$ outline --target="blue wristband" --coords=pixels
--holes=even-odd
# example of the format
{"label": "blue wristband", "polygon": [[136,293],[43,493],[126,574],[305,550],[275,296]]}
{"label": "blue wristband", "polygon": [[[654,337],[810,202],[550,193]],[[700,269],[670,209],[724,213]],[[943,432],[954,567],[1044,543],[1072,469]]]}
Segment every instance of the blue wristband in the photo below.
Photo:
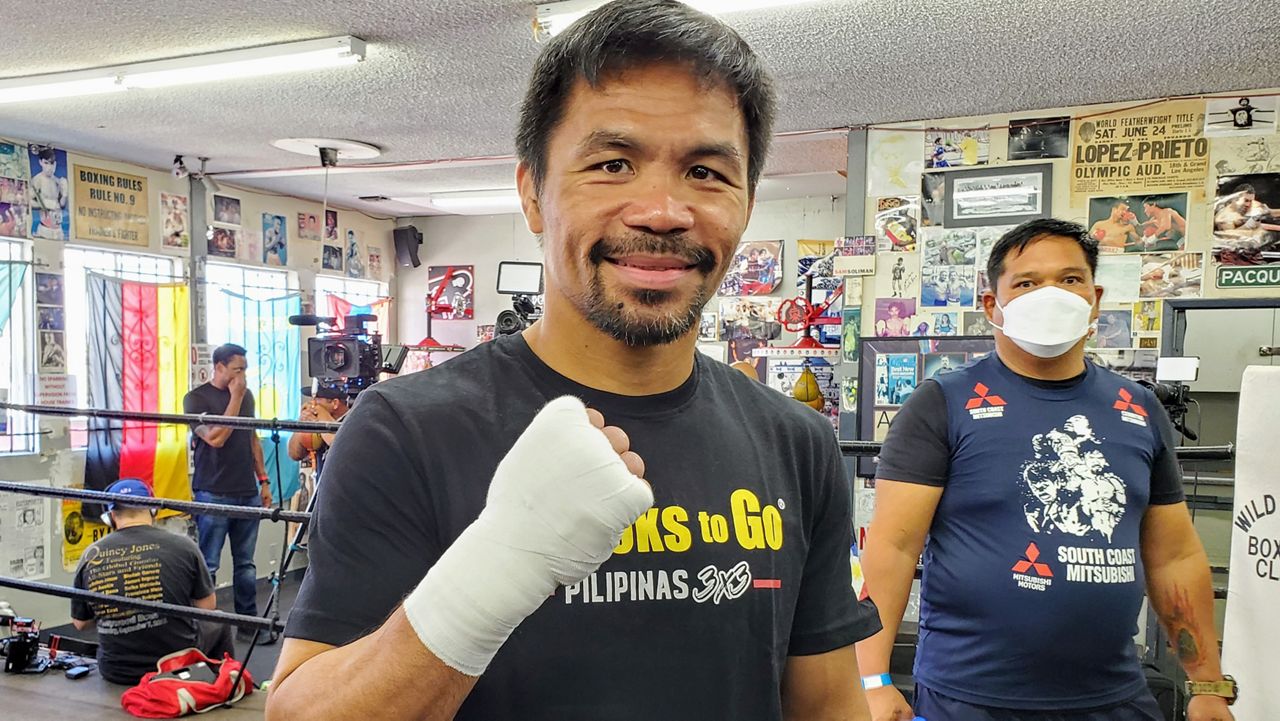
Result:
{"label": "blue wristband", "polygon": [[864,690],[871,690],[892,685],[891,677],[889,673],[883,673],[878,675],[864,676],[861,679]]}

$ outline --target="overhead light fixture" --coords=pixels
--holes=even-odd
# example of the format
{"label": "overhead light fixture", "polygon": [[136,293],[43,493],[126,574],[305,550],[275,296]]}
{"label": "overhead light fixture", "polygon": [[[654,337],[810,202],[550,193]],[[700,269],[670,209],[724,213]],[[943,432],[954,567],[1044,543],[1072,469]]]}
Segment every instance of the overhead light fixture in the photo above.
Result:
{"label": "overhead light fixture", "polygon": [[391,198],[394,201],[458,215],[487,215],[517,213],[522,211],[519,194],[515,188],[479,190],[455,191],[432,193],[427,196]]}
{"label": "overhead light fixture", "polygon": [[93,95],[126,91],[125,87],[118,84],[116,76],[107,77],[89,72],[69,72],[52,75],[34,76],[9,80],[0,80],[0,104],[12,102],[21,102],[34,100]]}
{"label": "overhead light fixture", "polygon": [[271,145],[279,149],[312,157],[327,150],[337,154],[333,163],[325,163],[325,165],[336,165],[337,160],[367,160],[380,156],[381,150],[378,146],[358,141],[342,139],[324,138],[285,138],[272,141]]}
{"label": "overhead light fixture", "polygon": [[[538,5],[536,9],[535,22],[535,33],[540,39],[557,35],[578,19],[595,9],[605,4],[608,0],[564,0],[566,1]],[[744,11],[803,4],[815,0],[685,0],[686,4],[707,14],[718,15]]]}
{"label": "overhead light fixture", "polygon": [[0,104],[123,91],[130,89],[148,89],[334,67],[355,64],[364,59],[366,52],[365,41],[349,36],[341,36],[122,65],[85,70],[15,78],[0,80]]}

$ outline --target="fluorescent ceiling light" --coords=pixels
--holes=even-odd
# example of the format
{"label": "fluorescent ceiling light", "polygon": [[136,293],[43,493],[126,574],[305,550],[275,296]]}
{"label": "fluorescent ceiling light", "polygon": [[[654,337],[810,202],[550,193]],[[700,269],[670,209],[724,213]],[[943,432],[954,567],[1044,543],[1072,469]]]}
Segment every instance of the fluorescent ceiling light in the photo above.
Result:
{"label": "fluorescent ceiling light", "polygon": [[[557,35],[578,19],[593,10],[605,4],[607,0],[564,0],[566,1],[540,5],[536,7],[535,24],[539,31],[549,36]],[[753,10],[802,4],[813,0],[685,0],[686,4],[705,13],[716,15]]]}
{"label": "fluorescent ceiling light", "polygon": [[365,58],[365,43],[358,38],[343,36],[114,66],[88,70],[0,80],[0,103],[35,100],[138,89],[147,89],[317,69],[355,64]]}
{"label": "fluorescent ceiling light", "polygon": [[485,215],[518,213],[522,211],[519,195],[516,189],[501,189],[456,191],[432,193],[428,196],[391,198],[394,201],[457,215]]}
{"label": "fluorescent ceiling light", "polygon": [[33,100],[92,95],[123,91],[127,89],[118,84],[115,77],[94,76],[83,73],[63,73],[56,75],[50,75],[0,81],[0,103],[21,102]]}

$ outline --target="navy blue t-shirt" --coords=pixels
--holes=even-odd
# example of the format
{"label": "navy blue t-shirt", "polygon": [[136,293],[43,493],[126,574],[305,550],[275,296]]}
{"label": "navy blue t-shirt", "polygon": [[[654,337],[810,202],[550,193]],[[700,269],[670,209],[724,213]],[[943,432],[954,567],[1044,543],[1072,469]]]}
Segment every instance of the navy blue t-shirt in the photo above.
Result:
{"label": "navy blue t-shirt", "polygon": [[1011,709],[1062,710],[1093,708],[1130,700],[1146,690],[1133,639],[1145,587],[1138,532],[1148,505],[1176,503],[1183,499],[1171,428],[1163,408],[1146,388],[1089,362],[1083,375],[1061,383],[1037,381],[1016,375],[993,354],[922,384],[896,417],[883,447],[876,477],[944,487],[925,548],[915,679],[929,688],[969,703]]}

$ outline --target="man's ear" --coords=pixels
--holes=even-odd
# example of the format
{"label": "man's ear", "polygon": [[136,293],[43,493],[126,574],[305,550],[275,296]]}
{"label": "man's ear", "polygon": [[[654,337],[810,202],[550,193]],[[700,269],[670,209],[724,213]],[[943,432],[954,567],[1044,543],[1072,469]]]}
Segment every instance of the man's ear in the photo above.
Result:
{"label": "man's ear", "polygon": [[1100,307],[1105,290],[1102,286],[1095,285],[1095,302],[1091,314],[1091,321],[1095,321],[1098,319],[1100,312]]}
{"label": "man's ear", "polygon": [[981,299],[982,303],[982,308],[988,320],[993,320],[993,314],[995,310],[996,298],[994,291],[988,290],[983,292]]}
{"label": "man's ear", "polygon": [[517,164],[516,173],[517,188],[523,212],[529,231],[536,235],[543,234],[543,220],[537,190],[532,170],[524,161]]}

